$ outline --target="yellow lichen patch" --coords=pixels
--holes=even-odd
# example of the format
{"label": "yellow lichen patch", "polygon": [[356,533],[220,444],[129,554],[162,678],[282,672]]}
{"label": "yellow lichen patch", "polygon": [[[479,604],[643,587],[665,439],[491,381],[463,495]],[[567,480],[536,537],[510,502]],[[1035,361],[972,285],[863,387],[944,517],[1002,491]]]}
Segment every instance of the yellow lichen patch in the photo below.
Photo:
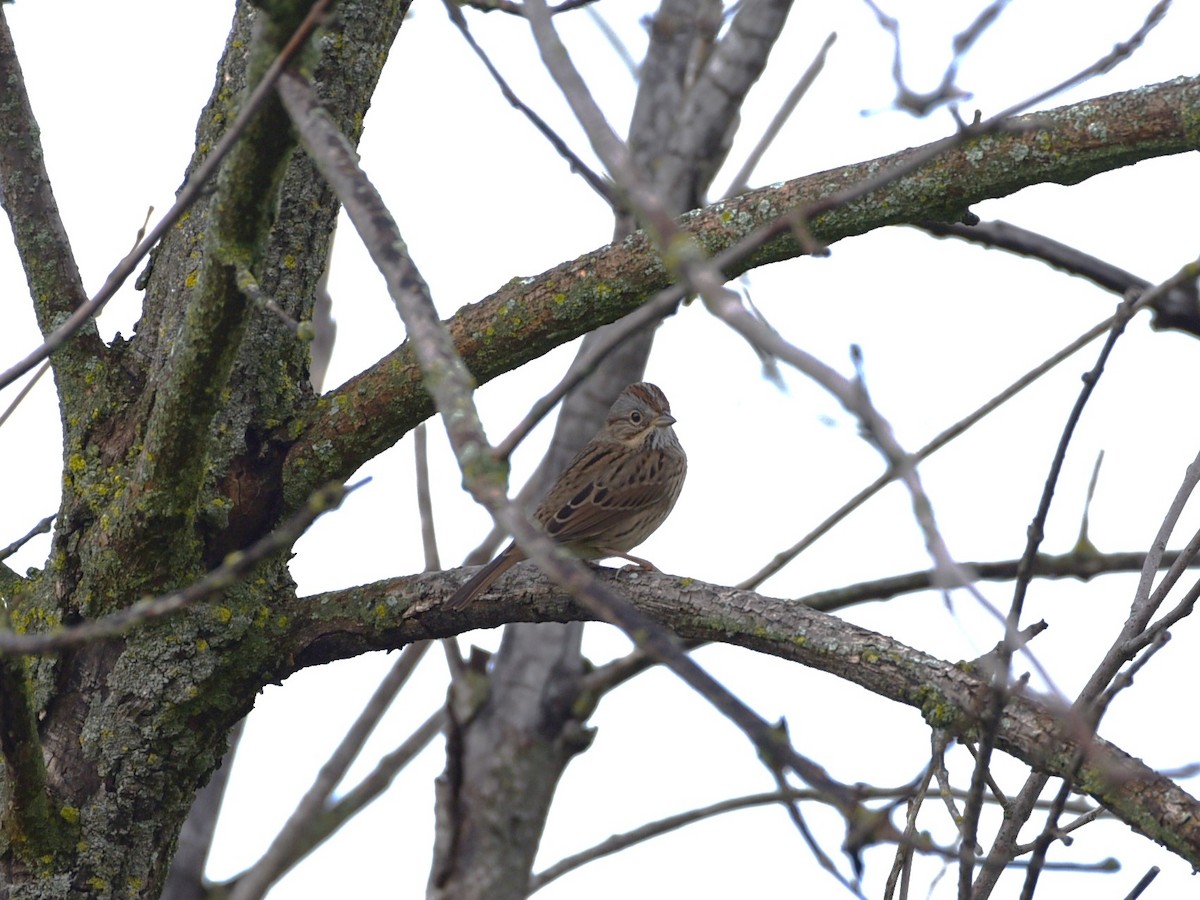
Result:
{"label": "yellow lichen patch", "polygon": [[70,806],[65,806],[60,809],[60,815],[63,820],[72,824],[76,824],[79,820],[80,816],[80,812],[78,808]]}

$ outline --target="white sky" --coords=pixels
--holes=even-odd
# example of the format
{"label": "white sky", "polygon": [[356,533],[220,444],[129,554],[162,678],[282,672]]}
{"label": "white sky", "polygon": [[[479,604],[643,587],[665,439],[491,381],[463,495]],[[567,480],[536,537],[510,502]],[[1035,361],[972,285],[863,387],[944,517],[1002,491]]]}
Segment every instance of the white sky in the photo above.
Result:
{"label": "white sky", "polygon": [[[846,372],[850,343],[862,345],[873,399],[912,450],[1112,310],[1116,298],[1034,263],[897,229],[835,244],[830,259],[800,260],[753,273],[748,284],[755,302],[784,335]],[[516,277],[532,275],[608,242],[610,213],[500,97],[435,3],[418,3],[393,52],[365,125],[362,162],[390,205],[444,316]],[[132,243],[148,206],[165,212],[180,181],[232,13],[232,4],[62,2],[6,6],[44,141],[49,170],[87,289],[93,292]],[[791,372],[786,393],[766,382],[747,347],[694,303],[663,327],[647,376],[668,392],[690,460],[690,479],[671,521],[643,547],[661,569],[724,584],[745,578],[877,475],[882,465],[833,401]],[[648,819],[772,785],[744,738],[669,675],[658,671],[607,698],[592,722],[601,729],[595,747],[567,770],[537,867]],[[1144,550],[1200,441],[1189,395],[1199,369],[1194,339],[1152,332],[1140,317],[1122,340],[1076,435],[1049,522],[1045,552],[1070,550],[1094,457],[1107,452],[1090,534],[1101,550]],[[891,47],[862,2],[801,3],[751,100],[719,192],[829,30],[840,34],[826,70],[752,180],[758,186],[941,138],[952,126],[944,113],[919,121],[889,110]],[[962,559],[1006,559],[1020,553],[1059,431],[1097,348],[1088,349],[921,469],[951,550]],[[239,755],[211,864],[211,877],[228,878],[257,858],[391,661],[375,655],[301,674],[261,694]],[[814,864],[781,810],[768,808],[713,820],[576,872],[541,892],[540,898],[779,895],[808,880],[816,897],[844,895]],[[1156,281],[1195,256],[1196,157],[1155,160],[1069,188],[1042,186],[974,210],[1036,229]],[[698,658],[767,719],[787,718],[798,748],[844,780],[896,785],[915,777],[928,756],[928,734],[915,711],[882,702],[820,673],[714,646]],[[1086,66],[1134,31],[1151,4],[1034,3],[1014,2],[962,64],[959,83],[989,115]],[[439,741],[402,775],[390,793],[278,886],[272,898],[418,896],[424,889],[432,842],[432,780],[444,763]],[[421,570],[409,440],[363,469],[376,480],[302,540],[292,568],[304,594]],[[927,566],[903,493],[893,487],[765,586],[764,593],[785,597]],[[1175,767],[1195,760],[1194,716],[1180,713],[1177,685],[1194,683],[1195,628],[1187,621],[1105,721],[1102,734],[1154,766]],[[1026,620],[1051,622],[1035,649],[1063,690],[1077,690],[1123,620],[1134,579],[1123,576],[1087,584],[1034,585]],[[11,477],[0,512],[0,545],[57,508],[60,462],[58,419],[48,378],[0,431],[0,454]],[[404,335],[381,280],[344,222],[330,282],[340,332],[328,384],[338,384],[393,348]],[[846,617],[947,659],[974,657],[997,642],[998,628],[961,596],[950,614],[936,597],[918,596],[846,611]],[[1128,867],[1117,876],[1044,875],[1046,896],[1069,886],[1121,897],[1152,863],[1164,867],[1151,896],[1178,896],[1195,886],[1186,865],[1115,823],[1090,825],[1058,860],[1121,859]],[[1140,53],[1108,75],[1049,103],[1054,105],[1194,73],[1197,4],[1178,4]],[[476,34],[519,92],[581,151],[586,145],[538,63],[523,22],[498,14],[470,17]],[[886,10],[902,20],[907,75],[916,89],[932,88],[946,62],[950,39],[983,4],[890,2]],[[443,563],[456,564],[486,530],[486,516],[462,494],[439,427],[432,428],[434,495]],[[583,13],[559,23],[613,124],[625,130],[634,84]],[[574,349],[565,347],[478,392],[489,433],[497,440],[560,375]],[[368,747],[351,784],[435,708],[445,692],[444,662],[431,653]],[[20,267],[7,239],[0,250],[0,368],[39,343]],[[640,59],[642,3],[599,5]],[[102,316],[101,331],[131,333],[141,298],[128,287]],[[624,652],[624,638],[594,626],[585,647],[596,660]],[[876,897],[892,856],[886,848],[868,853],[867,895]],[[542,453],[544,427],[514,459],[518,485]],[[40,538],[11,563],[40,566],[49,542]],[[991,602],[1007,608],[1009,585],[983,585]],[[940,864],[924,860],[914,883],[926,885]],[[1194,511],[1182,523],[1180,545],[1200,523]],[[954,896],[951,872],[931,896]],[[841,831],[820,831],[834,856]],[[832,821],[819,810],[806,810],[817,828]],[[498,632],[469,638],[494,647]]]}

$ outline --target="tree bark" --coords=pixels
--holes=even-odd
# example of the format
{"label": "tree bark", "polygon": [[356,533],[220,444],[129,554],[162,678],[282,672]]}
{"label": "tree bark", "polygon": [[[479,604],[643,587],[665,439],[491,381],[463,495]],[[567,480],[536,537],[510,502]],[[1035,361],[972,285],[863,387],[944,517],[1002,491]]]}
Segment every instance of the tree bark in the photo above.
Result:
{"label": "tree bark", "polygon": [[[158,247],[141,282],[146,290],[142,321],[134,339],[101,346],[90,327],[54,359],[64,426],[64,488],[49,568],[21,581],[19,598],[7,611],[16,631],[47,630],[123,608],[140,596],[183,587],[224,557],[272,529],[282,513],[280,490],[289,424],[314,401],[307,384],[307,350],[272,319],[251,308],[235,284],[234,269],[244,264],[267,293],[296,319],[308,319],[336,213],[332,195],[294,144],[276,101],[260,114],[228,159],[208,200],[197,205]],[[13,897],[158,896],[186,812],[224,753],[228,730],[248,712],[259,689],[282,672],[271,646],[287,625],[272,610],[296,595],[283,558],[262,565],[255,578],[226,591],[219,602],[137,628],[121,639],[98,642],[51,657],[3,660],[0,695],[5,721],[0,790],[0,894]],[[338,41],[324,41],[316,70],[328,103],[353,139],[408,3],[378,1],[341,4]],[[241,3],[200,126],[191,173],[231,122],[244,95],[295,28],[308,7],[254,10]],[[16,164],[42,159],[27,100],[23,120],[3,127],[26,135],[18,159],[5,162],[3,193],[11,220],[29,225],[18,239],[36,296],[47,290],[74,304],[69,250],[44,177],[42,196],[16,192]],[[59,254],[55,269],[45,268],[45,246]],[[42,330],[55,328],[61,318],[48,309]],[[7,79],[8,90],[18,96],[20,79]]]}
{"label": "tree bark", "polygon": [[[337,207],[275,108],[263,113],[206,197],[163,239],[141,279],[147,294],[137,336],[105,346],[90,326],[53,357],[64,430],[63,495],[49,564],[26,577],[3,569],[7,621],[14,633],[47,633],[124,608],[142,596],[181,588],[270,529],[321,484],[348,475],[430,414],[431,406],[407,345],[319,401],[308,387],[305,347],[247,300],[238,283],[243,269],[293,318],[309,318]],[[0,896],[29,898],[154,896],[162,886],[181,823],[225,751],[228,730],[248,711],[261,687],[305,666],[473,628],[528,621],[573,621],[582,615],[545,584],[515,569],[505,592],[453,615],[440,608],[461,574],[423,576],[299,601],[283,559],[275,559],[213,601],[112,638],[44,657],[0,657]],[[559,771],[589,741],[578,696],[578,627],[511,632],[481,697],[456,698],[451,770],[441,788],[442,809],[434,889],[520,891]],[[958,219],[971,203],[1044,181],[1071,183],[1142,159],[1195,149],[1200,80],[1192,78],[1052,110],[950,151],[806,223],[814,239],[827,243],[890,224]],[[685,638],[728,641],[834,672],[889,698],[918,707],[935,726],[969,735],[985,681],[965,670],[787,604],[736,591],[657,576],[622,583],[627,593]],[[634,310],[669,280],[643,236],[635,235],[460,311],[451,327],[479,382]],[[0,10],[0,57],[6,93],[0,108],[0,190],[27,273],[39,326],[48,335],[83,296],[42,160],[35,122]],[[400,0],[345,0],[318,47],[314,79],[345,134],[356,142],[378,74],[409,4]],[[1196,801],[1114,749],[1098,742],[1080,784],[1131,825],[1200,866]],[[725,251],[753,230],[914,159],[919,149],[754,191],[684,217],[684,223],[711,254]],[[211,98],[201,117],[191,174],[235,117],[240,101],[295,25],[297,10],[240,3]],[[1074,747],[1060,716],[1028,697],[1014,697],[998,746],[1055,775]],[[502,768],[523,763],[519,743],[498,743],[509,722],[526,736],[546,728],[526,757],[552,773],[518,781],[530,798],[512,843],[455,804],[504,811],[516,795],[499,791]],[[643,350],[630,346],[630,359],[614,365],[570,432],[577,443],[589,435],[607,392],[636,377]],[[681,159],[713,159],[733,126],[716,118],[711,129],[674,147]],[[729,275],[803,252],[786,230],[749,257],[729,263]],[[681,208],[700,203],[704,181],[688,163],[675,186],[661,186]],[[638,106],[662,141],[679,138],[652,110]],[[498,314],[511,303],[525,311],[519,327]],[[743,4],[744,10],[779,14],[778,4]],[[664,52],[675,74],[692,70]]]}

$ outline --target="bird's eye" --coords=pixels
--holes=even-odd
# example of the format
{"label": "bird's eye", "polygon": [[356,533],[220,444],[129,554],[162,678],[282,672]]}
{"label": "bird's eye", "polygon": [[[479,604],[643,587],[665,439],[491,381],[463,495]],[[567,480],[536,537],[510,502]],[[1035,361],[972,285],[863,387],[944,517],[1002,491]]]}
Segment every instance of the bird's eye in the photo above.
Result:
{"label": "bird's eye", "polygon": [[640,411],[635,410],[631,412],[629,417],[632,424],[636,425],[641,424],[643,417]]}

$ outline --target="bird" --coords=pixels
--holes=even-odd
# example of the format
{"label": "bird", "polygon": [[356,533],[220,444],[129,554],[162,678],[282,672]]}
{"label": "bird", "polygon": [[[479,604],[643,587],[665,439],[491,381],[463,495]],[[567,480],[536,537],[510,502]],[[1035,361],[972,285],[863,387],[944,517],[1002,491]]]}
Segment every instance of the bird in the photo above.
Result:
{"label": "bird", "polygon": [[[686,455],[672,427],[677,421],[661,388],[645,381],[626,386],[610,409],[603,427],[579,452],[557,478],[534,513],[534,519],[551,538],[584,560],[620,557],[648,571],[658,571],[650,561],[630,555],[630,551],[646,540],[667,518],[678,499],[687,471]],[[462,609],[525,555],[515,541],[468,580],[446,602],[451,609]]]}

